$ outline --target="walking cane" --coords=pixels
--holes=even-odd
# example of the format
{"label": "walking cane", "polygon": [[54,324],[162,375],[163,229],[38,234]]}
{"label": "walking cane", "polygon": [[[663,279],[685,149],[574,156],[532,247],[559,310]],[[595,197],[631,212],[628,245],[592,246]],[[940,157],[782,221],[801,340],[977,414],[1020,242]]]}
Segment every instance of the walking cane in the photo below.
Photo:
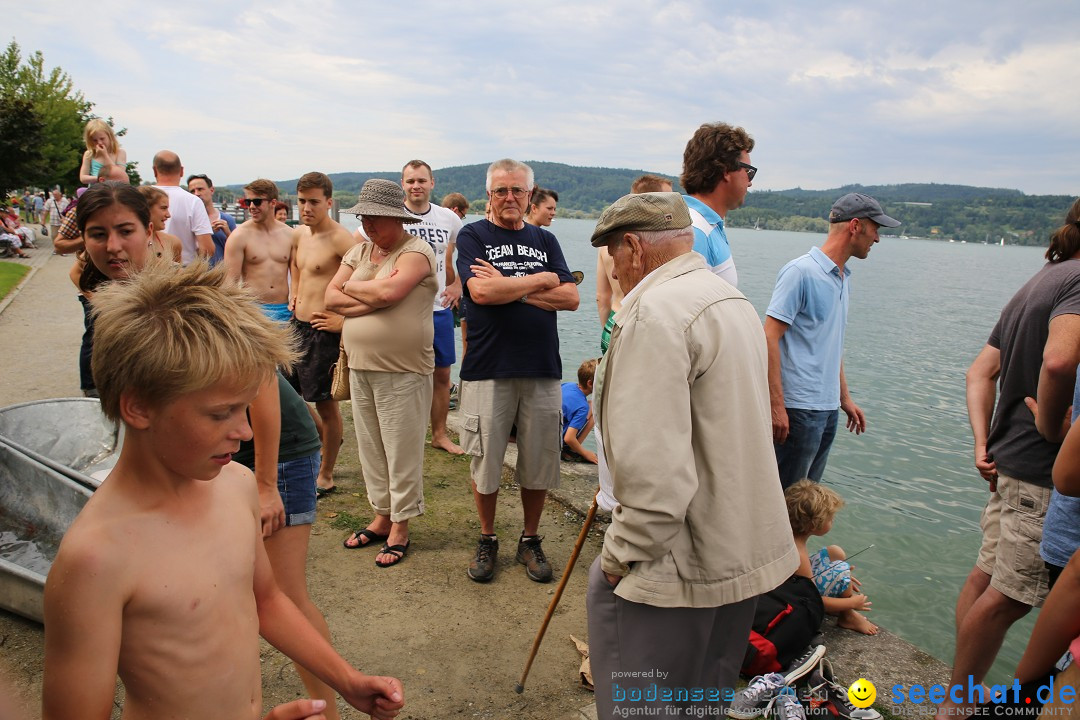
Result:
{"label": "walking cane", "polygon": [[558,586],[534,641],[523,672],[519,682],[515,687],[515,691],[519,694],[523,693],[526,679],[550,621],[570,576],[573,570],[598,508],[597,498],[599,487],[586,514],[583,526]]}

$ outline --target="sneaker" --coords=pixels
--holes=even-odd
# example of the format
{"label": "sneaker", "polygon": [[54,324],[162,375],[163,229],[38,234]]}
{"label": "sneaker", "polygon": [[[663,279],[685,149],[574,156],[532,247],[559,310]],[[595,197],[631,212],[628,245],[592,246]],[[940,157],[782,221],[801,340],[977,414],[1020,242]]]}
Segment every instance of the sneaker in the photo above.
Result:
{"label": "sneaker", "polygon": [[806,720],[806,714],[795,693],[791,687],[785,687],[773,701],[770,716],[774,720]]}
{"label": "sneaker", "polygon": [[537,582],[549,582],[552,578],[552,570],[541,546],[542,537],[538,536],[526,537],[522,534],[518,545],[516,557],[518,563],[526,565],[526,572],[529,578]]}
{"label": "sneaker", "polygon": [[829,660],[822,658],[815,669],[809,674],[806,702],[811,709],[811,715],[827,715],[845,720],[881,720],[881,714],[871,707],[863,709],[854,707],[849,700],[847,689],[837,683]]}
{"label": "sneaker", "polygon": [[481,535],[476,550],[476,554],[467,571],[470,578],[478,582],[488,582],[494,577],[495,565],[498,552],[498,541],[496,537]]}
{"label": "sneaker", "polygon": [[771,708],[773,701],[785,687],[785,681],[784,676],[778,673],[770,673],[753,678],[747,686],[736,694],[726,710],[727,716],[741,720],[750,720],[754,718],[765,716]]}
{"label": "sneaker", "polygon": [[820,644],[809,648],[802,654],[794,659],[782,673],[785,679],[785,684],[793,686],[810,674],[818,665],[827,652],[825,646]]}

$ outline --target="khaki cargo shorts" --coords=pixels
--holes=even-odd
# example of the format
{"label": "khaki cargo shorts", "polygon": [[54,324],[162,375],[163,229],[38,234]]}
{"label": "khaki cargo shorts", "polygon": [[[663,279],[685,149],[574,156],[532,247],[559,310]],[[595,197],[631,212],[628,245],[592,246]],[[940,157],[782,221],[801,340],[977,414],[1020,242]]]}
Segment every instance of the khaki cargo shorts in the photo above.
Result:
{"label": "khaki cargo shorts", "polygon": [[1051,489],[999,474],[996,492],[991,494],[980,521],[983,537],[976,566],[991,577],[991,586],[1008,597],[1034,607],[1041,606],[1048,592],[1048,573],[1039,552],[1042,535],[1043,523],[1051,495]]}
{"label": "khaki cargo shorts", "polygon": [[499,489],[505,454],[512,426],[516,423],[517,462],[516,467],[516,482],[525,489],[547,490],[557,488],[560,480],[561,426],[561,384],[558,379],[540,378],[508,378],[476,381],[462,381],[460,393],[461,426],[460,443],[466,454],[471,456],[471,476],[480,494],[492,494]]}

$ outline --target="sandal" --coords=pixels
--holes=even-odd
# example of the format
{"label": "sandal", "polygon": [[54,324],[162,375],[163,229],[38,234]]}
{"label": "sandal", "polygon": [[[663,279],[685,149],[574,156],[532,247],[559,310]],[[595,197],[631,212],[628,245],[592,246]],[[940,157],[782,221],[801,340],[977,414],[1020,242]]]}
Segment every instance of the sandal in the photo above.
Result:
{"label": "sandal", "polygon": [[337,491],[337,487],[338,486],[334,485],[327,488],[316,486],[316,496],[318,500]]}
{"label": "sandal", "polygon": [[[352,535],[343,542],[344,549],[353,550],[367,547],[377,542],[383,542],[387,540],[389,536],[388,534],[379,534],[367,528],[352,532]],[[348,539],[354,539],[359,543],[356,545],[348,545]],[[366,538],[366,542],[360,542],[360,538]]]}
{"label": "sandal", "polygon": [[403,545],[383,545],[378,554],[390,554],[395,557],[394,561],[386,563],[375,560],[375,565],[379,567],[388,567],[401,563],[406,554],[411,541],[410,539]]}

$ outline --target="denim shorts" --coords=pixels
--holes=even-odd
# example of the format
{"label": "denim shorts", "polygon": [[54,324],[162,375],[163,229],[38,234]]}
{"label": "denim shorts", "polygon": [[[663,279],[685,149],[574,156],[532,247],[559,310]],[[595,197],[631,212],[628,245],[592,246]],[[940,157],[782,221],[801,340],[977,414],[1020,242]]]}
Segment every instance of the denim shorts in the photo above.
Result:
{"label": "denim shorts", "polygon": [[316,516],[316,480],[321,462],[321,453],[317,451],[311,455],[278,463],[278,490],[283,502],[286,519],[286,526],[313,524]]}

